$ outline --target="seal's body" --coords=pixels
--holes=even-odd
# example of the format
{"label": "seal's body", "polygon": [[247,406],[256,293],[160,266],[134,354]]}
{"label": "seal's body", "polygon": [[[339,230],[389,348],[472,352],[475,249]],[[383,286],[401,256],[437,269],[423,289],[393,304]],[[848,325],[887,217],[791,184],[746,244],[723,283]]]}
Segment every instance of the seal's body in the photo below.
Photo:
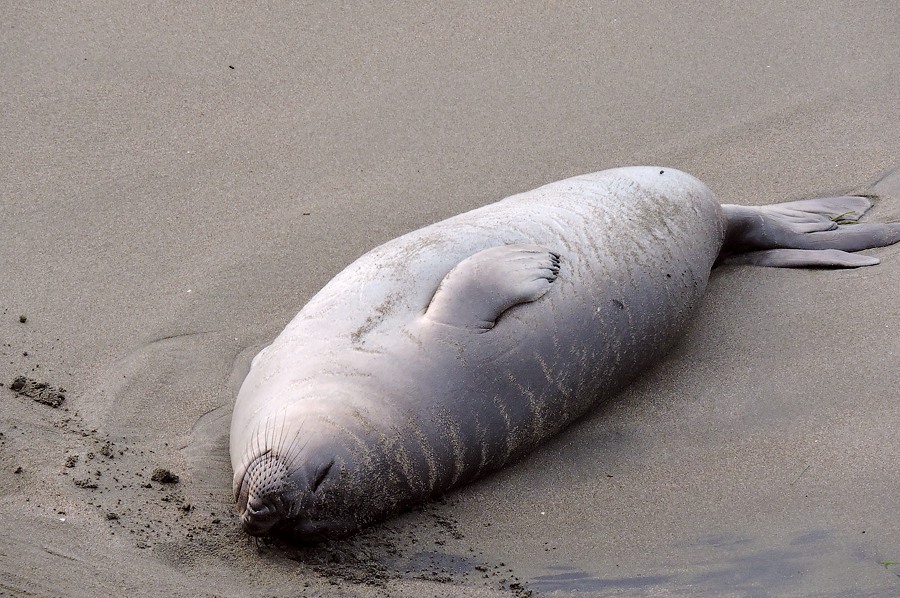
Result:
{"label": "seal's body", "polygon": [[[236,401],[231,430],[231,451],[237,499],[245,531],[255,535],[283,533],[302,540],[342,535],[505,465],[530,450],[620,388],[666,351],[692,315],[725,241],[741,251],[763,250],[744,260],[771,265],[797,265],[797,254],[776,253],[798,245],[795,236],[834,229],[846,216],[822,217],[822,204],[805,211],[804,230],[779,215],[788,240],[762,235],[747,208],[721,207],[705,185],[689,175],[669,169],[638,167],[605,171],[553,183],[404,235],[367,253],[334,278],[300,312],[275,341],[255,358]],[[850,254],[851,258],[812,251],[805,265],[867,265],[878,260]],[[869,204],[864,198],[833,198],[843,202],[827,208],[866,210]]]}

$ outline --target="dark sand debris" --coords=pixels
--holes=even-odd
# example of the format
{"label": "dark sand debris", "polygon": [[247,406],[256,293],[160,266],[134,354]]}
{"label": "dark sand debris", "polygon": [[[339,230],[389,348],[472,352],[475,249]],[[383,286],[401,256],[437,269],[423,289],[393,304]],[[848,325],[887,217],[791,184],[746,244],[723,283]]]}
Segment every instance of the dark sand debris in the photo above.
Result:
{"label": "dark sand debris", "polygon": [[55,387],[45,382],[40,382],[24,376],[19,376],[14,379],[9,388],[20,395],[28,397],[40,403],[56,408],[60,407],[65,399],[65,389]]}

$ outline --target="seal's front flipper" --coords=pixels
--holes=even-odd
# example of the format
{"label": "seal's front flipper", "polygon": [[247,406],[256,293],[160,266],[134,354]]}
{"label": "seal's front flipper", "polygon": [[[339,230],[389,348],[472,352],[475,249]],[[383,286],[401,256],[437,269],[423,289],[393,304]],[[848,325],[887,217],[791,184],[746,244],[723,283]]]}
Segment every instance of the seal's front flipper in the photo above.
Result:
{"label": "seal's front flipper", "polygon": [[483,331],[491,330],[502,313],[516,305],[537,300],[549,291],[551,284],[557,277],[560,267],[559,254],[544,247],[524,244],[514,244],[483,250],[462,261],[449,272],[441,282],[423,316],[436,322],[453,326]]}
{"label": "seal's front flipper", "polygon": [[[878,264],[877,259],[860,256],[847,257],[846,253],[890,245],[900,241],[900,223],[875,223],[857,224],[859,219],[872,206],[869,198],[857,196],[846,196],[798,201],[758,207],[729,205],[722,206],[727,222],[726,237],[718,263],[745,263],[781,267],[855,267]],[[802,252],[783,250],[807,250]]]}

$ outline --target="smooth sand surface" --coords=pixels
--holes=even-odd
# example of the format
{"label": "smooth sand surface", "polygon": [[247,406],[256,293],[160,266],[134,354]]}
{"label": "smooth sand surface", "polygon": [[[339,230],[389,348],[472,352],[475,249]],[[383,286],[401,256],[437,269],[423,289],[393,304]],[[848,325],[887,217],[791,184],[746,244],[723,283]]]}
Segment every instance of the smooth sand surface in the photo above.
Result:
{"label": "smooth sand surface", "polygon": [[[760,203],[863,190],[900,160],[900,14],[892,2],[752,2],[714,8],[707,2],[551,5],[537,2],[490,9],[455,3],[426,8],[420,3],[271,3],[248,10],[233,3],[92,2],[6,3],[0,9],[0,223],[0,583],[0,595],[121,596],[507,596],[694,595],[887,596],[900,594],[900,526],[900,300],[900,246],[871,251],[883,264],[849,272],[728,267],[714,273],[700,316],[671,355],[624,393],[515,466],[350,540],[303,551],[255,544],[236,529],[226,439],[233,397],[249,361],[329,278],[368,249],[409,230],[552,180],[619,165],[659,164],[689,171],[709,184],[723,203]],[[19,374],[65,389],[66,402],[55,410],[8,389]],[[900,199],[887,197],[871,218],[900,218]],[[177,485],[150,480],[157,466],[181,476]]]}

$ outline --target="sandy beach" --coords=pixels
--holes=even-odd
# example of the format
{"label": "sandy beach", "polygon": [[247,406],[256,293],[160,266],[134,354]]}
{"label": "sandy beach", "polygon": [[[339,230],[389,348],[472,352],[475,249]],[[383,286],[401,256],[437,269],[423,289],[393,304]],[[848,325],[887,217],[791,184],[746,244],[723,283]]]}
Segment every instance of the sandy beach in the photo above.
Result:
{"label": "sandy beach", "polygon": [[753,2],[710,8],[709,2],[518,4],[484,8],[480,3],[271,3],[253,9],[229,3],[6,3],[0,10],[0,216],[0,528],[0,596],[360,596],[900,596],[900,300],[900,245],[868,251],[883,263],[858,270],[796,270],[730,266],[715,270],[698,317],[675,350],[636,383],[514,466],[344,541],[304,549],[253,542],[239,530],[234,511],[227,440],[232,403],[251,359],[331,277],[364,252],[405,232],[554,180],[617,166],[652,163],[684,170],[703,180],[723,203],[760,204],[847,192],[875,194],[870,220],[900,220],[900,173],[875,184],[900,163],[900,12],[891,2]]}

